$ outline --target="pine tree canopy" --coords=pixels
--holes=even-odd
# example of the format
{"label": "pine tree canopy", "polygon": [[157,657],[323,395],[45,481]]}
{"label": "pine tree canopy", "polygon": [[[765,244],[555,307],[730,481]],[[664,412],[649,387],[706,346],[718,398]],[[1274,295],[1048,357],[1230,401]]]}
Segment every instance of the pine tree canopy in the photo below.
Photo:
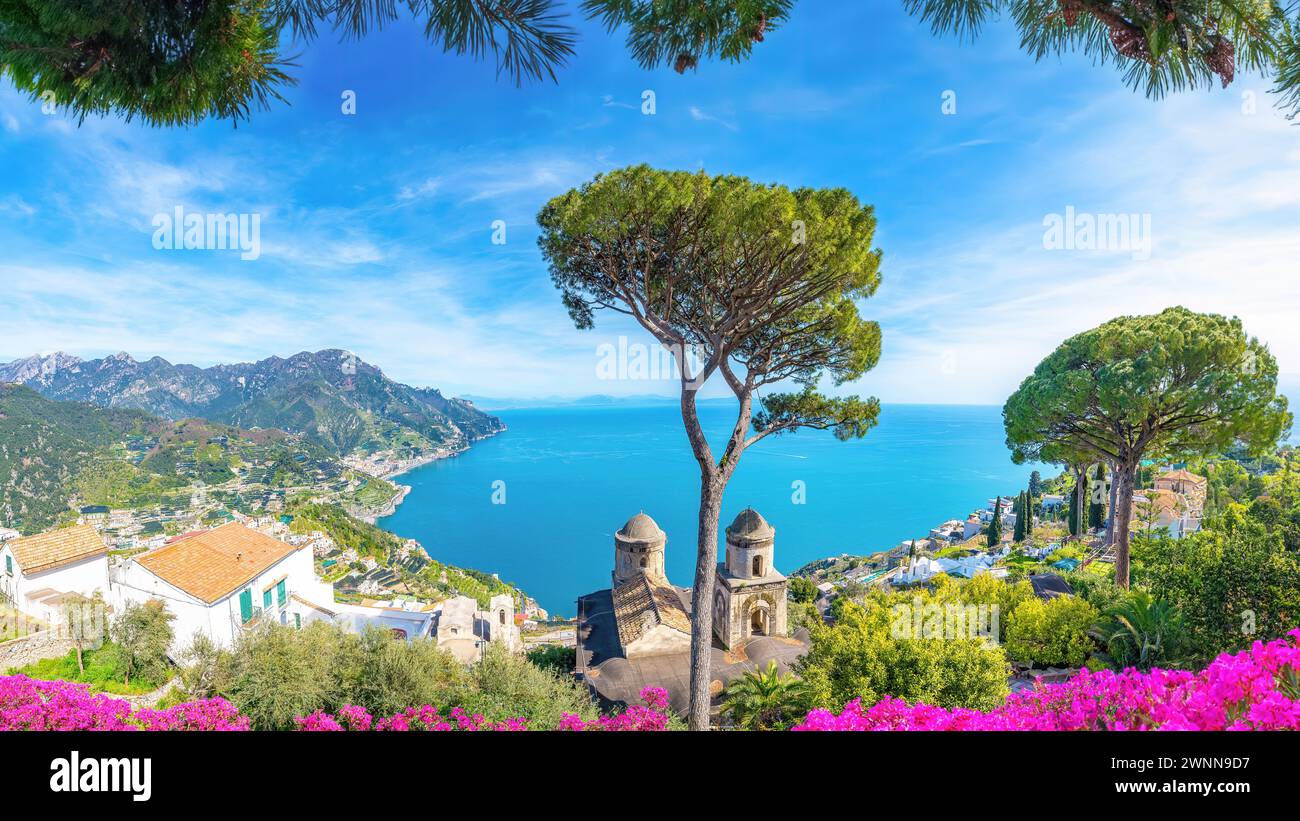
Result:
{"label": "pine tree canopy", "polygon": [[730,61],[741,61],[748,58],[754,46],[787,19],[795,0],[583,0],[582,9],[593,19],[600,18],[611,32],[625,25],[628,29],[627,46],[633,57],[642,67],[651,68],[669,64],[680,73],[696,66],[701,57],[716,57]]}
{"label": "pine tree canopy", "polygon": [[[295,65],[281,50],[314,39],[324,27],[346,38],[359,38],[408,16],[422,25],[428,41],[450,53],[494,60],[498,71],[516,82],[558,79],[556,73],[573,54],[578,32],[567,23],[562,0],[0,0],[0,74],[44,105],[67,109],[81,120],[90,115],[115,114],[156,126],[192,125],[209,118],[246,121],[254,109],[265,109],[296,81],[285,70]],[[670,64],[681,73],[705,58],[740,61],[786,20],[794,0],[583,0],[581,10],[612,30],[626,27],[628,48],[636,61],[647,69]]]}
{"label": "pine tree canopy", "polygon": [[173,0],[169,2],[142,2],[138,0],[0,0],[0,74],[7,75],[17,88],[45,104],[68,109],[83,120],[87,115],[117,113],[129,120],[137,117],[154,126],[188,125],[209,117],[235,120],[246,119],[253,107],[264,108],[273,100],[283,100],[279,89],[293,82],[283,69],[291,64],[278,57],[278,31],[265,13],[264,4],[255,0]]}
{"label": "pine tree canopy", "polygon": [[1128,86],[1156,99],[1174,91],[1212,86],[1217,81],[1226,89],[1240,69],[1272,78],[1279,105],[1291,118],[1300,112],[1300,0],[903,0],[909,12],[932,25],[933,31],[973,39],[987,20],[1006,13],[1019,31],[1022,48],[1038,59],[1077,51],[1092,58],[1095,64],[1115,63]]}

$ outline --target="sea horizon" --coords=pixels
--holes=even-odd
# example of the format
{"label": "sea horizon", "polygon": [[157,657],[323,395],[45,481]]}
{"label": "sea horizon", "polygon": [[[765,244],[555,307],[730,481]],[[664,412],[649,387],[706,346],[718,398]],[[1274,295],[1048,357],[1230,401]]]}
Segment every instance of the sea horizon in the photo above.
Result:
{"label": "sea horizon", "polygon": [[[418,539],[434,560],[490,572],[519,587],[555,615],[572,615],[577,596],[609,586],[614,532],[639,511],[651,515],[667,535],[666,570],[671,582],[688,587],[693,577],[699,476],[674,402],[546,406],[495,410],[508,429],[476,443],[466,452],[411,469],[393,480],[412,489],[396,511],[376,523],[402,537]],[[838,442],[829,431],[808,431],[764,441],[745,453],[724,499],[720,531],[744,508],[752,505],[777,529],[775,567],[787,575],[811,561],[841,554],[868,555],[890,549],[905,539],[924,537],[931,528],[984,506],[991,497],[1018,492],[1035,468],[1054,476],[1055,468],[1013,464],[1004,443],[1000,405],[892,404],[883,405],[880,424],[861,440]],[[730,427],[728,399],[701,401],[701,416],[712,441],[719,441]]]}

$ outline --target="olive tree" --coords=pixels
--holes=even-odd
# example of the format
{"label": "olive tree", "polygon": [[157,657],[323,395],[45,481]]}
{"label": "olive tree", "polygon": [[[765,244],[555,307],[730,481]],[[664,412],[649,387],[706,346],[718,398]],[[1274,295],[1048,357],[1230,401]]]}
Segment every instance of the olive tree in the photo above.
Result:
{"label": "olive tree", "polygon": [[1146,457],[1177,458],[1217,454],[1237,444],[1254,453],[1274,445],[1291,424],[1286,399],[1277,395],[1277,363],[1264,344],[1244,333],[1239,319],[1174,307],[1154,315],[1119,317],[1065,341],[1024,380],[1002,409],[1008,444],[1017,460],[1036,453],[1079,452],[1109,463],[1114,467],[1115,503],[1116,584],[1129,586],[1129,535],[1133,494],[1139,463]]}
{"label": "olive tree", "polygon": [[[837,385],[857,378],[877,363],[880,351],[880,326],[859,316],[857,300],[871,296],[879,284],[880,253],[872,247],[874,212],[844,189],[796,189],[755,183],[741,177],[662,171],[639,165],[605,174],[549,202],[539,214],[539,244],[573,322],[580,330],[593,328],[598,311],[630,317],[677,358],[682,422],[701,475],[692,628],[690,727],[708,728],[712,607],[722,495],[743,453],[762,439],[802,428],[831,429],[840,440],[864,436],[877,420],[880,405],[875,398],[830,398],[816,389],[824,377]],[[711,447],[697,413],[696,392],[717,374],[737,400],[737,415],[719,455]],[[759,395],[768,387],[791,384],[796,390]]]}

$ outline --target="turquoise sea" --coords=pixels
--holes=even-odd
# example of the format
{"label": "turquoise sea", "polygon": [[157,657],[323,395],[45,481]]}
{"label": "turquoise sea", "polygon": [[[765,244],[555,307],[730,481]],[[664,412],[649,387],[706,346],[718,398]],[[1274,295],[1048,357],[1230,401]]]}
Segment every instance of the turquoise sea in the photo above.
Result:
{"label": "turquoise sea", "polygon": [[[573,615],[576,596],[609,585],[614,533],[631,516],[644,509],[667,533],[667,572],[674,583],[688,586],[692,580],[699,478],[675,404],[641,405],[578,406],[496,411],[510,429],[475,445],[466,453],[419,468],[395,480],[413,487],[403,506],[378,524],[402,536],[418,539],[436,560],[495,573],[525,590],[555,615]],[[1006,451],[999,407],[885,405],[879,425],[862,440],[840,443],[829,432],[805,431],[766,440],[746,452],[725,496],[723,526],[746,506],[753,506],[776,528],[776,567],[787,573],[812,560],[842,553],[865,554],[883,550],[951,518],[962,518],[996,494],[1012,494],[1024,487],[1034,466],[1015,466]],[[726,438],[735,408],[726,402],[701,403],[701,417],[714,442]]]}

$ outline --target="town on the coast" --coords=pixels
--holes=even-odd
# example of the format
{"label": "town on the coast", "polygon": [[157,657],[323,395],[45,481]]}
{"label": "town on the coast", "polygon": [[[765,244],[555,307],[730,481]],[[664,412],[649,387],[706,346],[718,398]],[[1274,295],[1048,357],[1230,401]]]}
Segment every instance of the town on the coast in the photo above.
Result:
{"label": "town on the coast", "polygon": [[[16,527],[0,527],[0,596],[4,599],[0,667],[31,680],[81,680],[149,706],[217,692],[241,698],[239,678],[217,685],[225,665],[253,664],[267,642],[362,641],[440,654],[465,670],[522,664],[580,715],[635,716],[649,686],[665,727],[684,720],[691,708],[691,653],[696,591],[670,583],[664,570],[669,537],[646,511],[631,517],[612,536],[609,587],[578,597],[575,618],[553,618],[520,588],[488,573],[438,563],[437,550],[374,526],[410,492],[396,481],[405,469],[464,453],[482,436],[509,435],[500,421],[472,416],[474,435],[451,423],[442,445],[411,446],[420,429],[386,429],[382,442],[408,442],[403,448],[339,451],[320,428],[286,432],[189,419],[171,423],[135,410],[126,415],[46,394],[70,393],[79,381],[100,385],[99,370],[59,355],[0,366],[16,379],[0,387],[0,415],[34,479],[55,462],[54,499],[11,486],[4,509]],[[724,528],[711,602],[710,724],[719,727],[772,728],[796,722],[802,710],[880,686],[931,700],[923,678],[892,683],[845,672],[864,660],[837,656],[848,634],[889,624],[888,639],[899,653],[923,631],[958,655],[929,658],[927,665],[972,664],[980,671],[959,702],[994,705],[1004,694],[1069,682],[1083,668],[1176,662],[1175,645],[1166,638],[1153,648],[1126,630],[1171,630],[1170,614],[1149,598],[1134,599],[1154,625],[1139,629],[1113,580],[1120,547],[1119,469],[1111,461],[1086,459],[1056,473],[1033,469],[1027,484],[887,549],[818,559],[785,575],[779,569],[780,511],[746,509]],[[1143,555],[1203,539],[1235,515],[1261,519],[1294,495],[1294,450],[1285,447],[1260,457],[1238,452],[1179,462],[1147,460],[1137,466],[1127,508],[1128,537]],[[359,402],[354,363],[330,375],[348,404]],[[72,436],[90,453],[74,460],[43,446]],[[975,609],[966,621],[920,614],[955,602]],[[154,637],[152,664],[134,658],[133,632]],[[313,367],[350,356],[328,351],[296,358]],[[898,634],[897,608],[917,614],[914,633]],[[133,359],[112,360],[144,380]],[[768,689],[774,704],[745,706]],[[299,716],[257,719],[275,728]],[[871,612],[890,619],[868,629]]]}

